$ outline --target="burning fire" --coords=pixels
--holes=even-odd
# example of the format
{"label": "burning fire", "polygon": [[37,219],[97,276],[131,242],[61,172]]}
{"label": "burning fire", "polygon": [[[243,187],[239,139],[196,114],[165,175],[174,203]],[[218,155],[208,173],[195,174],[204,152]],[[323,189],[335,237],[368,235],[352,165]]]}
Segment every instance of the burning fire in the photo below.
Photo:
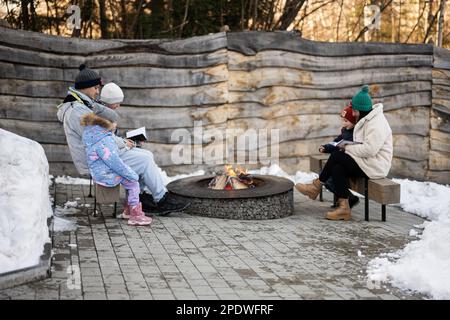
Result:
{"label": "burning fire", "polygon": [[234,169],[231,165],[225,165],[224,172],[220,173],[213,178],[209,184],[209,188],[217,190],[237,190],[250,188],[254,188],[253,180],[250,174],[248,174],[247,170],[239,166]]}

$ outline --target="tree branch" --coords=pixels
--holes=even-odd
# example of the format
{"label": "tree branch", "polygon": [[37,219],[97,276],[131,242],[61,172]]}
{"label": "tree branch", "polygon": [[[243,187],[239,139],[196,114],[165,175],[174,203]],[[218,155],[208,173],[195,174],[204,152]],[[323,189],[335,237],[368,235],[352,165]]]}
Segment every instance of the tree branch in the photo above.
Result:
{"label": "tree branch", "polygon": [[[356,42],[357,41],[369,30],[368,26],[365,26],[360,32],[354,41]],[[381,8],[380,9],[379,16],[393,1],[394,0],[390,0]],[[374,17],[374,18],[369,25],[373,24],[375,20],[376,17]]]}

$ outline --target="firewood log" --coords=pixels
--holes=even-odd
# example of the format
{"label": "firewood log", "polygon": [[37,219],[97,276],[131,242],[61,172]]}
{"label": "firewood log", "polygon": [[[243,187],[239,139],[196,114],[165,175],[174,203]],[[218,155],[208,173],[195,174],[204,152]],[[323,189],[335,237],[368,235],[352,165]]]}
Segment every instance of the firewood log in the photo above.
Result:
{"label": "firewood log", "polygon": [[247,189],[248,187],[248,186],[240,181],[239,180],[237,177],[231,177],[230,180],[232,186],[234,190]]}
{"label": "firewood log", "polygon": [[225,175],[221,175],[215,177],[210,184],[210,188],[216,190],[223,190],[225,187],[227,182],[227,178]]}

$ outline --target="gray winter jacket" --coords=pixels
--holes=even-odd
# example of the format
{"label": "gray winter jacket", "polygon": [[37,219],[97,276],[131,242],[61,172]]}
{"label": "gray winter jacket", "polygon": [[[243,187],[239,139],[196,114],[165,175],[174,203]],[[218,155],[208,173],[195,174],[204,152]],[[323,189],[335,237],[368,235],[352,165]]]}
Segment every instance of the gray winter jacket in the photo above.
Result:
{"label": "gray winter jacket", "polygon": [[[89,170],[87,165],[85,149],[82,140],[82,136],[84,128],[80,123],[81,118],[84,114],[93,113],[97,115],[109,118],[118,117],[115,111],[101,104],[94,101],[82,93],[72,88],[69,88],[68,94],[74,94],[86,102],[88,105],[83,103],[78,100],[64,103],[58,106],[57,116],[59,121],[63,122],[66,138],[72,159],[76,168],[81,175],[89,175]],[[121,138],[114,135],[119,150],[127,147],[125,141]]]}

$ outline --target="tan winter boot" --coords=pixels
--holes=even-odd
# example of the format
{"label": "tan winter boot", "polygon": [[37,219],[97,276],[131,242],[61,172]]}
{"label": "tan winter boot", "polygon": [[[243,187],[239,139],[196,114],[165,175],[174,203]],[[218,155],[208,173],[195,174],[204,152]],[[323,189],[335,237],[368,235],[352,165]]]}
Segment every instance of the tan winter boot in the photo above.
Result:
{"label": "tan winter boot", "polygon": [[326,215],[326,219],[333,220],[343,220],[347,221],[350,220],[351,216],[351,212],[348,199],[340,198],[338,200],[338,207],[333,211],[328,212]]}
{"label": "tan winter boot", "polygon": [[300,183],[295,185],[296,189],[303,194],[308,196],[310,199],[315,200],[319,194],[321,190],[323,184],[319,179],[315,179],[311,184],[302,184]]}

